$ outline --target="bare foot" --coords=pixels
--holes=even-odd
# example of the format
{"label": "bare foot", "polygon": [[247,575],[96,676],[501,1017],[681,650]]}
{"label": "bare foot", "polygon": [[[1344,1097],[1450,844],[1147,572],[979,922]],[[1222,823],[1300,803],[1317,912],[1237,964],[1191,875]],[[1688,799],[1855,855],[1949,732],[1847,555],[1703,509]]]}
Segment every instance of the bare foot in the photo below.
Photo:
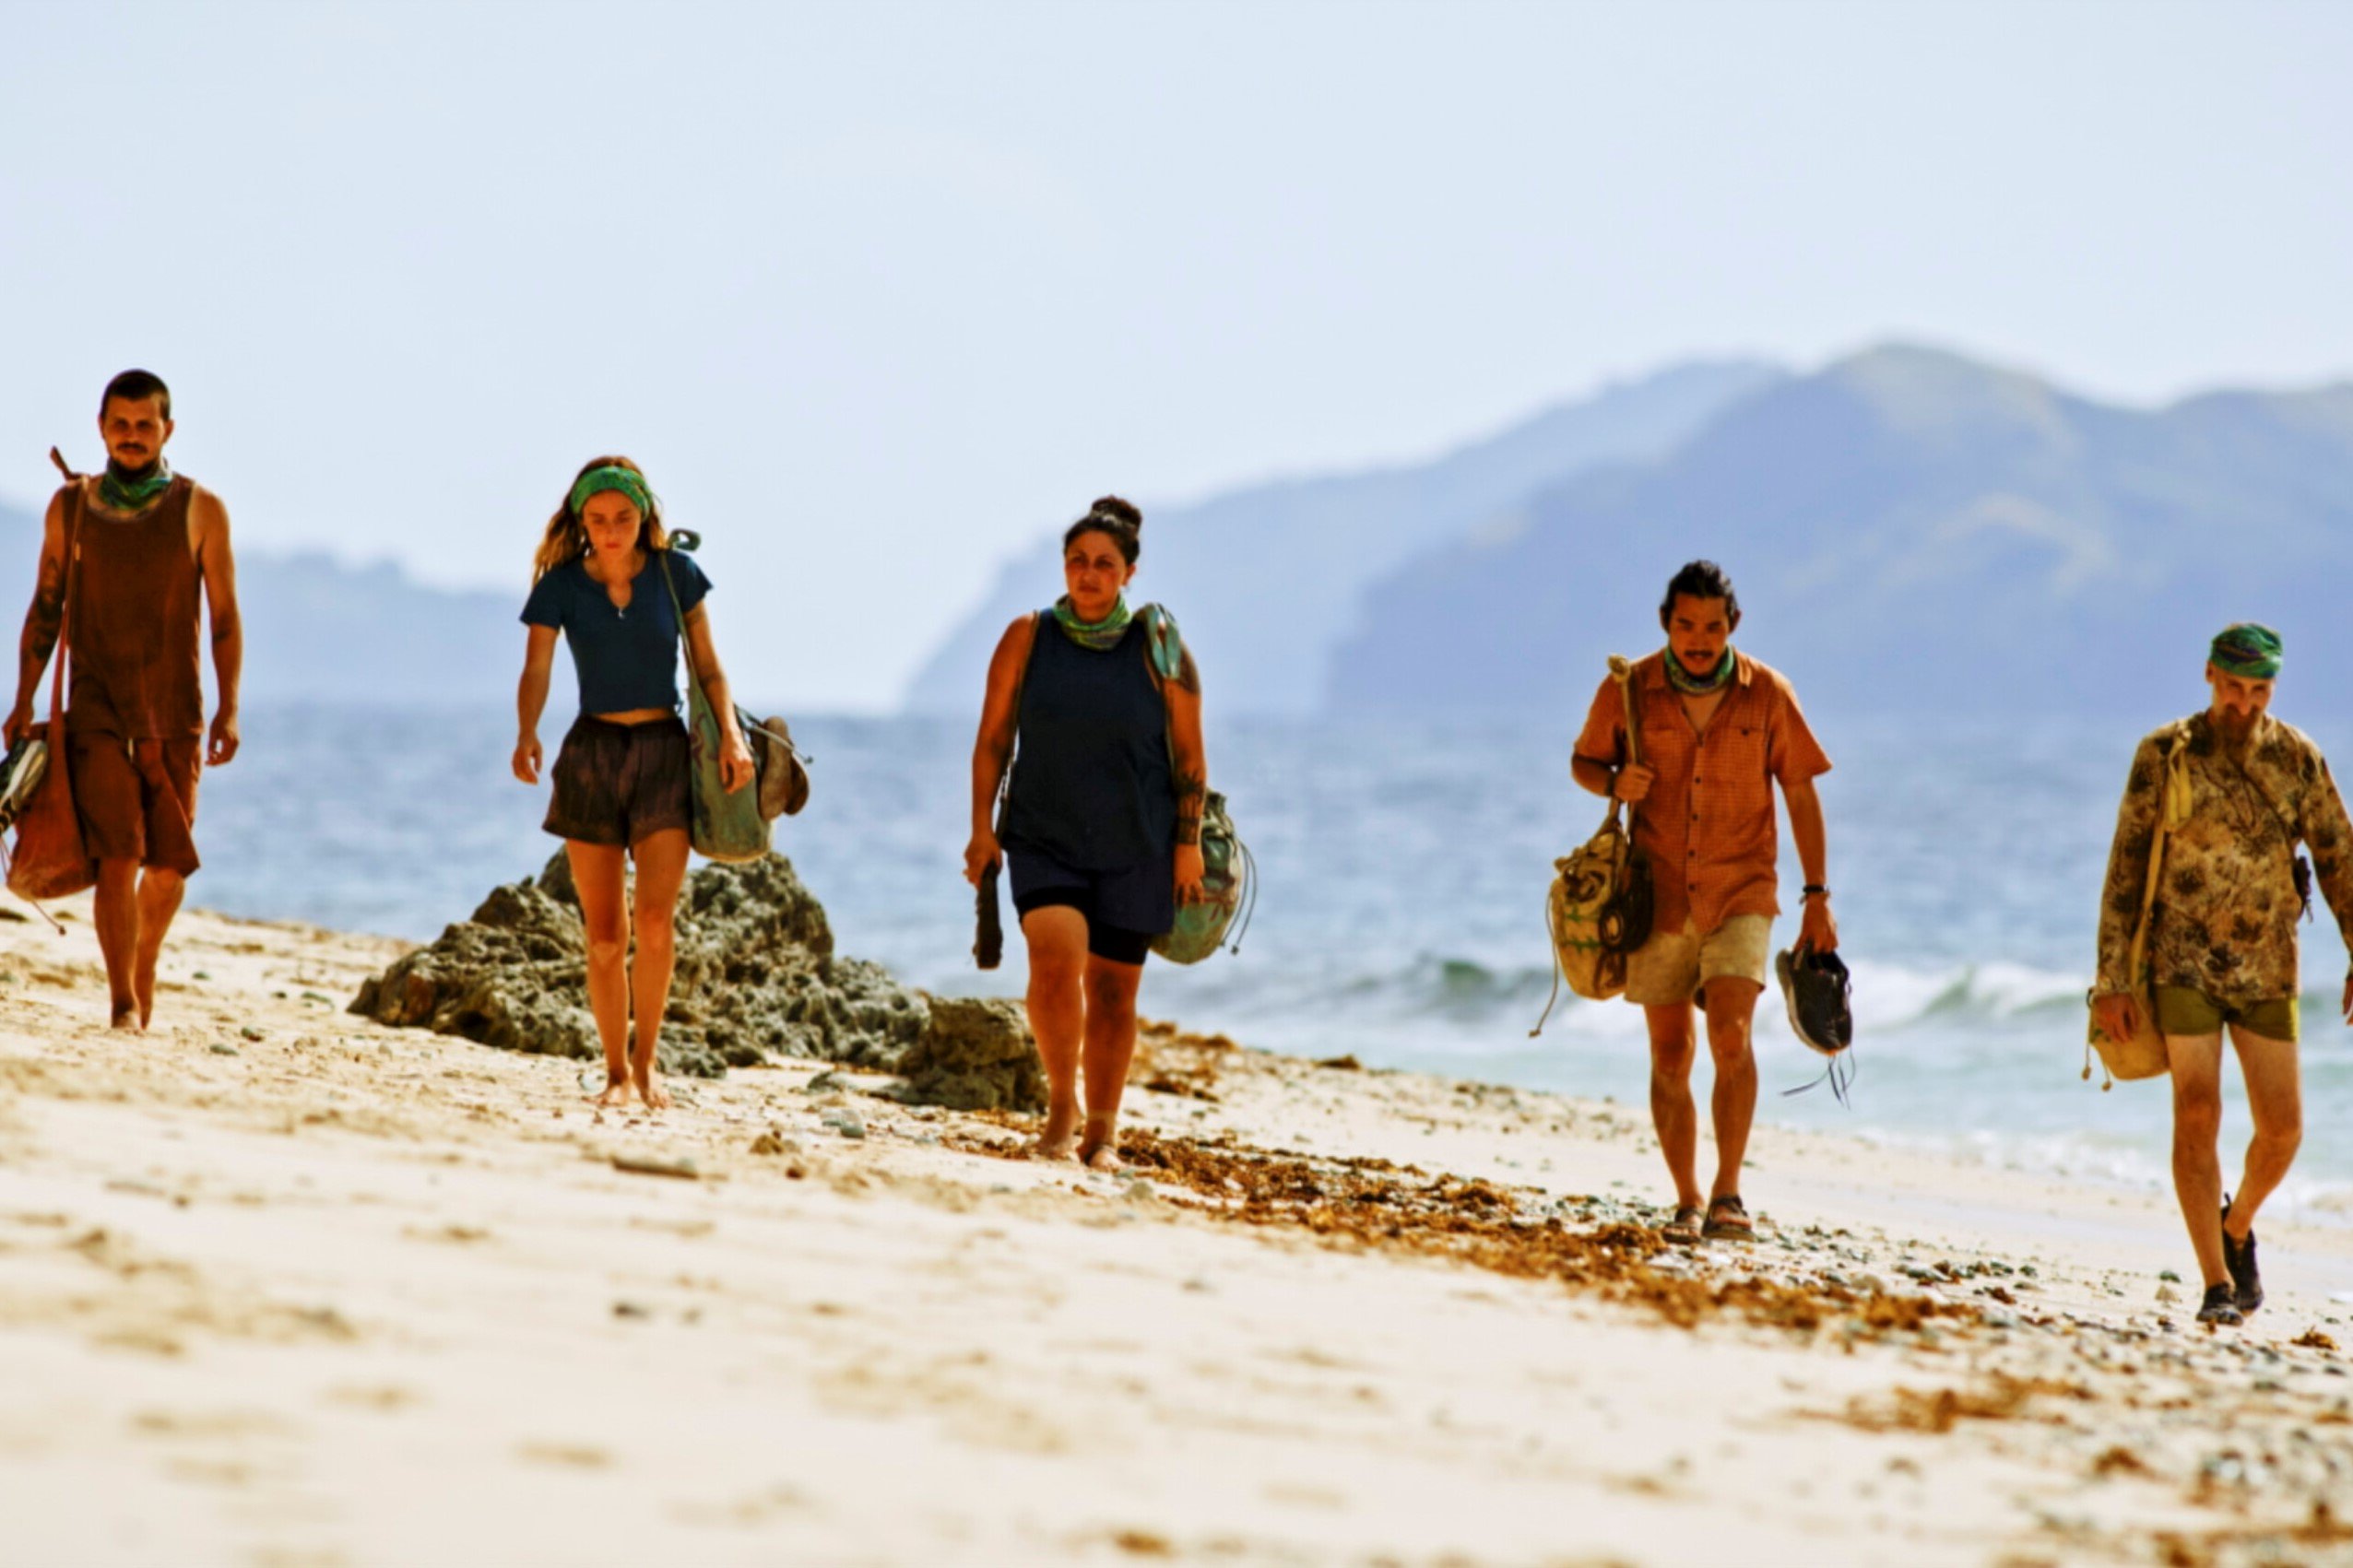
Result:
{"label": "bare foot", "polygon": [[1123,1168],[1113,1142],[1106,1140],[1094,1148],[1091,1153],[1082,1153],[1082,1160],[1088,1168],[1099,1172],[1115,1172]]}
{"label": "bare foot", "polygon": [[112,1013],[110,1029],[120,1032],[136,1032],[144,1031],[144,1024],[136,1008],[131,1007],[117,1007]]}
{"label": "bare foot", "polygon": [[1078,1159],[1089,1168],[1099,1171],[1117,1170],[1120,1164],[1116,1147],[1116,1117],[1106,1114],[1090,1114],[1086,1119],[1085,1136],[1078,1151]]}
{"label": "bare foot", "polygon": [[152,1018],[156,990],[156,971],[154,960],[148,959],[136,965],[133,984],[138,1026],[145,1031]]}
{"label": "bare foot", "polygon": [[1040,1160],[1066,1160],[1073,1157],[1077,1147],[1076,1126],[1078,1118],[1075,1105],[1068,1108],[1050,1106],[1045,1126],[1036,1142],[1026,1152],[1026,1157]]}
{"label": "bare foot", "polygon": [[637,1093],[646,1107],[652,1110],[668,1109],[672,1104],[672,1098],[648,1070],[637,1074],[634,1080]]}
{"label": "bare foot", "polygon": [[599,1108],[626,1106],[634,1096],[634,1086],[626,1079],[609,1079],[604,1091],[596,1099],[594,1102]]}

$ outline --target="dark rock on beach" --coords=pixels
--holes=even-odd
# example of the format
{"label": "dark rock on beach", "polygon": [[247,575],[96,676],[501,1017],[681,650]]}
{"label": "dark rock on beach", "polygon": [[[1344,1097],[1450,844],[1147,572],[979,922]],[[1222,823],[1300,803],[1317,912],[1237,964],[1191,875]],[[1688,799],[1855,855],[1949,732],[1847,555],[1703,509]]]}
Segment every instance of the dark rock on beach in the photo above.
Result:
{"label": "dark rock on beach", "polygon": [[[1020,1008],[1011,1002],[938,998],[903,986],[877,963],[836,956],[825,912],[783,855],[739,866],[706,865],[691,876],[677,906],[675,977],[661,1032],[661,1067],[666,1073],[709,1078],[774,1056],[823,1059],[905,1076],[905,1100],[964,1108],[1035,1109],[1046,1103],[1042,1072]],[[559,851],[536,879],[495,888],[472,914],[364,984],[348,1010],[393,1026],[427,1028],[503,1049],[595,1060],[602,1055],[585,996],[585,936],[566,856]]]}
{"label": "dark rock on beach", "polygon": [[[680,899],[676,920],[676,972],[662,1030],[661,1067],[668,1073],[716,1078],[729,1066],[754,1066],[769,1055],[836,1060],[893,1071],[929,1022],[926,999],[870,962],[836,957],[825,913],[783,856],[739,866],[707,865],[692,875]],[[538,879],[495,888],[472,915],[364,984],[349,1010],[391,1025],[424,1027],[503,1049],[589,1059],[602,1057],[585,996],[585,936],[566,859],[559,851]]]}
{"label": "dark rock on beach", "polygon": [[935,1104],[959,1110],[1040,1110],[1046,1104],[1046,1088],[1036,1049],[1020,1005],[1009,999],[929,997],[929,1026],[896,1068],[908,1079],[902,1097],[910,1102]]}

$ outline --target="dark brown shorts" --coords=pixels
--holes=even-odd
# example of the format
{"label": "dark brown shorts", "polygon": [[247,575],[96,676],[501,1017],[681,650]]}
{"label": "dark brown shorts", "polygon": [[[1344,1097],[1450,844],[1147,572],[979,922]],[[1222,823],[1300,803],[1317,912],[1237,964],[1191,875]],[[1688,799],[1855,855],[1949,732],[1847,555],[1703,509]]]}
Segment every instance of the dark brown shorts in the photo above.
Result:
{"label": "dark brown shorts", "polygon": [[97,860],[128,860],[186,876],[195,872],[200,864],[192,835],[202,756],[199,739],[127,741],[111,734],[69,733],[70,784],[87,850]]}
{"label": "dark brown shorts", "polygon": [[552,799],[543,825],[547,832],[569,840],[610,846],[631,846],[653,833],[669,829],[688,830],[691,820],[691,755],[687,729],[678,717],[635,725],[615,724],[584,715],[575,722],[564,739],[552,770]]}

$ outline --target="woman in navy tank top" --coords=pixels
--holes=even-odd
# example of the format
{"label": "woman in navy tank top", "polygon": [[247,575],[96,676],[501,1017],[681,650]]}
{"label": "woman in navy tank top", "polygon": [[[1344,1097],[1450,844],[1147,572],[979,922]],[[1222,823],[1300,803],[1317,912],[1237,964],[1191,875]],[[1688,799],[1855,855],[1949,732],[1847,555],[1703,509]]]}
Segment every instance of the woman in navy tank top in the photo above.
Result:
{"label": "woman in navy tank top", "polygon": [[1207,787],[1198,669],[1165,619],[1129,612],[1123,595],[1139,562],[1141,513],[1123,499],[1104,497],[1064,535],[1065,595],[1052,609],[1017,619],[1005,631],[992,660],[972,765],[973,834],[966,851],[966,878],[975,882],[1004,855],[1029,956],[1028,1014],[1049,1084],[1049,1112],[1035,1154],[1116,1166],[1116,1123],[1135,1040],[1137,991],[1152,940],[1173,927],[1176,902],[1200,898],[1203,867],[1199,831]]}

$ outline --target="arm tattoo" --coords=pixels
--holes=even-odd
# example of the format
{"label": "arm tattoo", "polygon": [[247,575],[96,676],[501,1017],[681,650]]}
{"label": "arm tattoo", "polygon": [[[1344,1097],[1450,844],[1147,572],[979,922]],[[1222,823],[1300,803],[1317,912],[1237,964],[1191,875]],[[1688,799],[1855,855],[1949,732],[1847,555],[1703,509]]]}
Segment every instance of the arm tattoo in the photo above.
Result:
{"label": "arm tattoo", "polygon": [[1206,795],[1206,780],[1198,773],[1178,773],[1176,783],[1177,815],[1176,841],[1179,845],[1198,845],[1200,838],[1200,827]]}
{"label": "arm tattoo", "polygon": [[31,651],[36,657],[45,660],[55,645],[61,631],[65,608],[65,575],[61,563],[44,561],[30,618]]}

